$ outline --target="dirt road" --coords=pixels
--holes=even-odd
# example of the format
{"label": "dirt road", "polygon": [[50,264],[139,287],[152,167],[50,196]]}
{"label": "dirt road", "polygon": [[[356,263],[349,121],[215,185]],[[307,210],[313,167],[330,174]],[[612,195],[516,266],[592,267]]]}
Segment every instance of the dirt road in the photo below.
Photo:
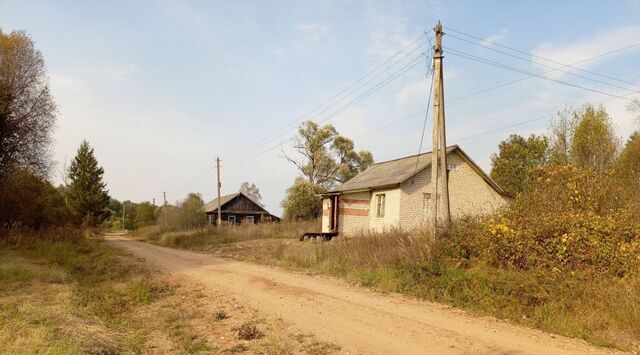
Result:
{"label": "dirt road", "polygon": [[537,354],[606,353],[611,350],[591,346],[583,341],[552,335],[489,318],[473,317],[452,308],[399,296],[376,294],[360,288],[355,288],[337,280],[290,272],[270,267],[240,262],[192,252],[165,248],[131,240],[126,237],[113,235],[104,237],[117,246],[145,259],[153,266],[201,284],[207,289],[223,291],[264,312],[281,318],[303,331],[315,334],[318,338],[339,344],[345,352],[366,354],[479,353],[533,353]]}

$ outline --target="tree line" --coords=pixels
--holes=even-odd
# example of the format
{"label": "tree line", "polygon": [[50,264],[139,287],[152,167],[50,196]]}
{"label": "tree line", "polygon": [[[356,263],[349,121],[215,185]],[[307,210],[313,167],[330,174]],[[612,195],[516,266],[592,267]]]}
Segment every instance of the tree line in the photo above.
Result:
{"label": "tree line", "polygon": [[[637,130],[631,134],[623,145],[615,132],[615,128],[611,119],[604,107],[586,104],[575,110],[567,109],[558,113],[558,117],[550,123],[548,135],[531,135],[527,138],[514,134],[499,144],[498,152],[491,157],[491,177],[508,192],[515,195],[523,191],[531,177],[530,173],[532,169],[548,165],[571,165],[581,169],[586,169],[601,173],[609,172],[619,178],[621,183],[637,186],[640,181],[640,136]],[[640,113],[640,104],[634,103],[628,107],[630,111]]]}
{"label": "tree line", "polygon": [[99,166],[92,147],[85,140],[80,146],[76,155],[65,173],[67,183],[54,188],[49,180],[51,169],[54,164],[51,155],[52,132],[56,121],[57,106],[50,91],[44,58],[26,31],[0,32],[0,194],[0,228],[37,228],[67,224],[93,226],[99,225],[108,215],[109,194],[103,179],[104,170]]}

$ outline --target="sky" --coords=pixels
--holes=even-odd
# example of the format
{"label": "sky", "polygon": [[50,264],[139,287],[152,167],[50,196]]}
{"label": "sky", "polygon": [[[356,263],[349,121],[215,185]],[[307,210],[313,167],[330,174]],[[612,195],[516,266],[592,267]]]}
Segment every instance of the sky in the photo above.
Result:
{"label": "sky", "polygon": [[[182,199],[190,192],[201,193],[206,202],[216,195],[215,157],[221,157],[222,194],[235,193],[244,180],[258,185],[268,210],[280,215],[280,203],[297,174],[295,167],[281,156],[293,153],[291,139],[299,123],[306,119],[334,125],[340,134],[354,139],[356,149],[370,150],[377,162],[418,153],[431,82],[428,71],[433,26],[440,20],[445,27],[444,56],[445,106],[448,144],[459,144],[484,170],[490,171],[490,156],[510,134],[545,134],[553,114],[568,107],[602,103],[614,122],[618,136],[624,141],[638,125],[626,108],[630,99],[640,97],[640,1],[336,1],[58,1],[0,0],[0,28],[5,32],[22,29],[29,33],[46,60],[52,92],[59,107],[53,152],[57,163],[52,179],[56,184],[84,138],[93,146],[112,197],[122,200],[161,202],[164,191],[170,204]],[[429,110],[422,151],[431,149],[431,116]],[[517,79],[523,80],[491,90],[484,90]],[[499,45],[520,50],[516,53]]]}

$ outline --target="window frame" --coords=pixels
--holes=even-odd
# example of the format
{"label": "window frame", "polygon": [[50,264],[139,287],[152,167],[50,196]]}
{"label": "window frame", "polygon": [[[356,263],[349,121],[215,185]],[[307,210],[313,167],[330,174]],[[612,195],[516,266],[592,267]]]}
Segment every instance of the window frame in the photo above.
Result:
{"label": "window frame", "polygon": [[228,222],[235,225],[237,223],[237,219],[235,215],[228,215],[227,218],[227,222]]}
{"label": "window frame", "polygon": [[385,217],[386,201],[386,196],[385,192],[380,194],[375,194],[376,198],[376,218],[383,218]]}
{"label": "window frame", "polygon": [[245,221],[250,222],[253,224],[255,224],[255,216],[251,215],[249,216],[245,216]]}

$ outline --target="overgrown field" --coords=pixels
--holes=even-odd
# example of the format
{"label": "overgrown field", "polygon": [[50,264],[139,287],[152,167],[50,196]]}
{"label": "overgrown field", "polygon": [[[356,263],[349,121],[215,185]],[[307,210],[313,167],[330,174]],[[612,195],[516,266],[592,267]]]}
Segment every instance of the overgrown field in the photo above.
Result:
{"label": "overgrown field", "polygon": [[182,284],[165,276],[155,275],[139,262],[105,244],[101,238],[95,237],[86,238],[76,230],[59,229],[38,233],[10,232],[2,231],[0,242],[0,353],[86,354],[149,353],[232,353],[241,352],[287,354],[295,352],[322,354],[330,349],[337,350],[334,345],[317,342],[312,335],[290,333],[284,323],[267,319],[223,294],[204,293],[198,288]]}
{"label": "overgrown field", "polygon": [[[578,170],[570,166],[557,166],[532,172],[533,182],[509,207],[493,216],[470,218],[458,221],[449,234],[432,244],[427,232],[406,232],[395,230],[346,238],[341,237],[329,242],[297,242],[298,233],[290,233],[273,225],[223,228],[219,231],[197,231],[163,234],[151,234],[151,241],[161,245],[210,252],[218,255],[335,276],[385,292],[397,292],[452,305],[485,315],[490,315],[560,334],[584,339],[595,344],[640,352],[640,203],[610,175]],[[318,230],[319,222],[315,221],[309,230]],[[137,237],[146,237],[141,231]]]}

